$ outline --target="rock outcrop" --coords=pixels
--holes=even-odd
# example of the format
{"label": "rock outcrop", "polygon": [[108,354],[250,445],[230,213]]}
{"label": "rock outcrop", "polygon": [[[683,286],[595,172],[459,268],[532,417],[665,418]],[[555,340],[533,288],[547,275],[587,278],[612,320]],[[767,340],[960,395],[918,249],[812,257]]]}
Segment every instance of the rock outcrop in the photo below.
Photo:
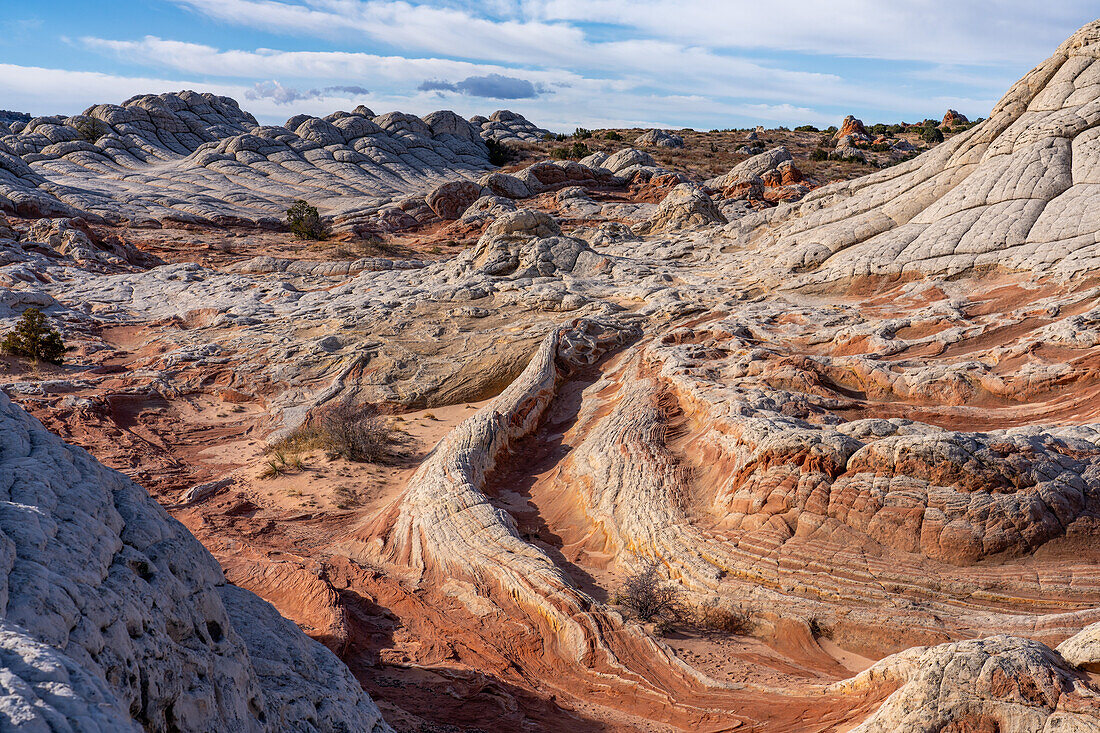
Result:
{"label": "rock outcrop", "polygon": [[76,210],[89,217],[142,223],[171,220],[195,223],[229,224],[247,222],[277,226],[285,209],[297,199],[308,199],[329,216],[341,220],[370,217],[394,197],[429,190],[433,185],[461,178],[476,178],[491,167],[479,129],[451,112],[436,112],[421,118],[395,112],[377,116],[364,107],[319,118],[299,114],[280,126],[260,126],[231,99],[187,91],[176,94],[144,95],[117,105],[99,105],[74,118],[34,118],[19,131],[0,138],[0,208],[41,216],[73,216]]}
{"label": "rock outcrop", "polygon": [[918,648],[888,657],[853,679],[837,685],[835,689],[851,694],[867,688],[899,686],[872,715],[851,731],[855,733],[889,733],[902,730],[1085,731],[1094,729],[1100,721],[1100,698],[1058,654],[1038,642],[1002,635],[926,648]]}
{"label": "rock outcrop", "polygon": [[[896,167],[815,190],[798,203],[776,194],[811,188],[782,147],[757,155],[700,187],[633,148],[573,161],[539,161],[510,172],[478,170],[387,201],[371,221],[415,221],[477,241],[436,262],[421,242],[418,258],[295,259],[293,250],[200,259],[172,248],[222,242],[206,231],[162,235],[168,264],[145,268],[78,260],[80,223],[12,221],[0,245],[0,331],[33,304],[76,346],[71,364],[43,376],[11,359],[5,389],[64,435],[85,441],[120,466],[155,481],[159,494],[218,557],[229,574],[345,657],[397,727],[745,730],[1093,730],[1100,727],[1095,678],[1100,600],[1100,290],[1093,278],[1099,229],[1093,161],[1100,23],[1087,26],[1011,92],[989,120]],[[240,594],[202,560],[129,537],[130,521],[87,552],[78,580],[19,584],[18,588],[71,587],[104,562],[105,545],[149,564],[115,569],[118,582],[183,583],[212,608],[196,616],[175,595],[153,596],[194,667],[222,649],[265,714],[292,720],[317,699],[311,671],[294,701],[269,692],[265,669],[320,669],[330,657],[287,631],[279,651],[316,660],[263,667],[267,622],[240,629]],[[299,469],[263,448],[341,402],[375,404],[402,427],[397,465],[361,465],[302,448]],[[93,622],[68,645],[38,636],[4,642],[42,669],[64,670],[82,714],[129,718],[135,697],[124,677],[101,674]],[[339,149],[336,136],[374,124],[400,138],[475,145],[484,125],[518,121],[376,115],[362,109],[325,119],[292,119],[287,127]],[[675,587],[680,615],[650,623],[621,599],[625,582],[650,567],[663,588]],[[46,531],[38,516],[11,524],[16,543]],[[50,676],[27,672],[29,696],[45,700]],[[327,698],[358,710],[338,683]],[[211,643],[208,619],[219,623],[221,646]],[[152,644],[146,629],[122,645]],[[198,122],[176,137],[208,134]],[[844,139],[863,134],[853,119]]]}
{"label": "rock outcrop", "polygon": [[511,142],[537,142],[542,140],[551,133],[547,130],[536,126],[520,114],[507,110],[497,110],[488,119],[481,117],[471,118],[471,124],[479,126],[481,136],[485,139],[504,143]]}
{"label": "rock outcrop", "polygon": [[953,109],[949,109],[945,114],[940,125],[943,128],[952,128],[956,126],[969,123],[969,119],[964,115]]}
{"label": "rock outcrop", "polygon": [[656,129],[651,129],[634,139],[634,145],[644,147],[648,146],[668,148],[681,148],[685,145],[682,137],[664,130]]}
{"label": "rock outcrop", "polygon": [[724,224],[728,222],[711,198],[698,186],[688,183],[681,183],[674,187],[662,201],[653,214],[648,220],[635,226],[633,231],[637,234],[653,234],[661,232],[671,232],[683,229],[695,228],[718,223]]}
{"label": "rock outcrop", "polygon": [[0,662],[5,674],[0,702],[0,727],[31,730],[246,730],[387,731],[377,708],[341,662],[254,595],[228,584],[214,559],[185,529],[130,480],[100,465],[83,450],[67,446],[0,394],[0,554],[4,570],[0,585]]}
{"label": "rock outcrop", "polygon": [[914,272],[953,275],[984,268],[1041,273],[1064,279],[1098,266],[1095,242],[1100,223],[1089,213],[1097,208],[1098,155],[1094,88],[1100,69],[1095,53],[1100,44],[1100,23],[1084,27],[1004,96],[987,120],[915,159],[854,181],[835,184],[816,190],[797,206],[754,230],[753,237],[792,271],[813,273],[809,281]]}
{"label": "rock outcrop", "polygon": [[863,124],[863,122],[849,114],[843,121],[838,131],[834,134],[833,139],[839,147],[856,142],[870,142],[871,138]]}

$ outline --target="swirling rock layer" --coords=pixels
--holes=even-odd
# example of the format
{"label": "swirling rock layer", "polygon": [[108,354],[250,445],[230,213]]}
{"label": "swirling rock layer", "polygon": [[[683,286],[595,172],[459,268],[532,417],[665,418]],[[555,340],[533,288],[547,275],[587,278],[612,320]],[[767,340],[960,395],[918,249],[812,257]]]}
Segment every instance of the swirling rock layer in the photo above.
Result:
{"label": "swirling rock layer", "polygon": [[[1100,726],[1094,679],[1100,600],[1100,371],[1100,286],[1092,258],[1100,226],[1088,214],[1098,202],[1089,176],[1100,23],[1085,27],[1005,97],[990,119],[909,162],[858,180],[825,186],[801,201],[746,215],[713,194],[749,186],[751,209],[772,189],[800,186],[788,152],[778,147],[699,187],[634,149],[482,175],[477,184],[452,181],[387,212],[391,221],[432,215],[471,229],[473,246],[440,261],[371,258],[334,262],[247,257],[228,267],[190,262],[89,257],[77,225],[9,226],[0,269],[0,316],[6,328],[28,304],[43,308],[76,347],[69,370],[38,372],[12,362],[6,389],[57,430],[155,484],[158,495],[217,556],[232,580],[264,597],[343,657],[397,725],[517,730],[1092,730]],[[387,136],[448,146],[466,130],[460,119],[355,113],[289,121],[286,130],[246,132],[248,120],[227,103],[206,100],[211,113],[165,112],[163,147],[187,146],[186,165],[265,167],[283,154],[250,148],[316,142],[319,157]],[[401,418],[408,451],[390,466],[363,466],[307,452],[280,460],[262,448],[328,404],[371,401]],[[74,655],[61,638],[13,638],[3,645],[39,663],[25,678],[29,711],[53,678],[108,716],[133,707],[134,691],[92,657],[52,663],[50,654]],[[679,592],[683,613],[664,631],[633,618],[617,596],[628,573],[651,565]],[[35,176],[69,165],[44,145],[20,159]],[[212,591],[226,613],[225,645],[242,590]],[[519,121],[504,113],[474,123],[497,130]],[[252,665],[263,641],[237,631]],[[168,98],[134,104],[159,120]],[[55,134],[43,122],[15,135]]]}

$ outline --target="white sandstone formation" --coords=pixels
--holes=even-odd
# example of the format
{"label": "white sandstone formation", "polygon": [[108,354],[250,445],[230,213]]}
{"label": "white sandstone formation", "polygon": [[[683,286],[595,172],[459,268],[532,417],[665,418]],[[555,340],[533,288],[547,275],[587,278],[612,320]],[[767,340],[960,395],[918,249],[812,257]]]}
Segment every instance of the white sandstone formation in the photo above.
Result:
{"label": "white sandstone formation", "polygon": [[100,465],[82,449],[67,446],[0,393],[0,587],[0,729],[114,731],[126,730],[389,731],[375,706],[342,662],[253,594],[228,584],[214,558],[134,482]]}

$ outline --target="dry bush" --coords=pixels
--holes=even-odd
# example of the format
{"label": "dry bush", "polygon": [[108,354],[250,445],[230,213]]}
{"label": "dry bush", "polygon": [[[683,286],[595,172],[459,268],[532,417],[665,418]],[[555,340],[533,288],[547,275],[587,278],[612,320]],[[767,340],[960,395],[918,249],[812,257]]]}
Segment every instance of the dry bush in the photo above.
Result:
{"label": "dry bush", "polygon": [[732,609],[720,606],[704,606],[696,609],[695,616],[696,625],[701,629],[707,631],[739,635],[749,635],[753,629],[753,623],[749,615],[740,609]]}
{"label": "dry bush", "polygon": [[820,638],[832,639],[832,631],[822,623],[822,621],[817,617],[812,617],[806,621],[811,634],[815,639]]}
{"label": "dry bush", "polygon": [[401,432],[394,427],[391,420],[379,414],[377,406],[369,404],[356,405],[350,402],[341,402],[320,409],[287,437],[271,447],[272,452],[285,451],[298,452],[308,450],[323,449],[331,457],[342,457],[350,461],[381,463],[401,457],[399,449],[404,441]]}
{"label": "dry bush", "polygon": [[656,618],[675,618],[681,613],[683,606],[681,600],[682,592],[679,587],[663,580],[658,571],[658,563],[650,562],[639,570],[627,576],[618,597],[619,603],[629,609],[643,621],[650,621]]}

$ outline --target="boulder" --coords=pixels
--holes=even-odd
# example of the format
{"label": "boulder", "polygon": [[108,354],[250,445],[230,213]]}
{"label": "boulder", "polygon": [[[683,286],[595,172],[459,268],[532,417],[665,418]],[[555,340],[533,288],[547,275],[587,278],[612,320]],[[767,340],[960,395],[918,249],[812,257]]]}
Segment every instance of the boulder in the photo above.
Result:
{"label": "boulder", "polygon": [[833,137],[834,141],[839,141],[848,136],[853,136],[853,139],[860,142],[870,142],[871,138],[867,132],[861,120],[860,120],[849,114],[843,121],[838,131]]}
{"label": "boulder", "polygon": [[475,201],[482,196],[482,188],[479,184],[468,181],[453,181],[441,185],[432,190],[425,199],[427,204],[437,216],[445,220],[455,220],[461,217],[462,213]]}
{"label": "boulder", "polygon": [[1067,662],[1075,667],[1092,672],[1100,672],[1100,622],[1088,626],[1059,645],[1056,650],[1062,657]]}
{"label": "boulder", "polygon": [[651,129],[639,136],[634,141],[634,145],[643,147],[650,146],[669,148],[681,148],[685,145],[682,137],[659,129]]}
{"label": "boulder", "polygon": [[602,167],[614,174],[620,173],[626,169],[635,166],[652,167],[656,165],[655,161],[648,153],[632,148],[627,148],[614,153],[603,161]]}
{"label": "boulder", "polygon": [[711,198],[700,188],[694,184],[685,183],[675,186],[661,203],[650,219],[633,227],[636,234],[651,234],[659,232],[669,232],[715,224],[723,224],[728,223]]}
{"label": "boulder", "polygon": [[478,182],[482,187],[489,189],[494,194],[513,199],[520,199],[529,197],[531,192],[525,183],[515,176],[500,172],[492,172],[483,176]]}
{"label": "boulder", "polygon": [[953,109],[949,109],[945,114],[940,125],[941,128],[951,128],[963,124],[969,123],[969,119],[964,115]]}

